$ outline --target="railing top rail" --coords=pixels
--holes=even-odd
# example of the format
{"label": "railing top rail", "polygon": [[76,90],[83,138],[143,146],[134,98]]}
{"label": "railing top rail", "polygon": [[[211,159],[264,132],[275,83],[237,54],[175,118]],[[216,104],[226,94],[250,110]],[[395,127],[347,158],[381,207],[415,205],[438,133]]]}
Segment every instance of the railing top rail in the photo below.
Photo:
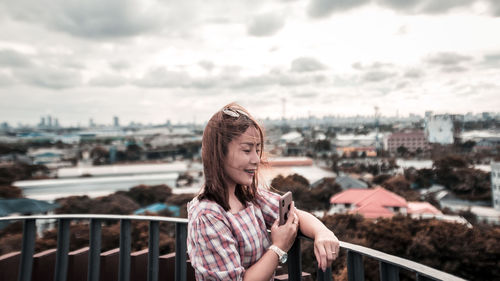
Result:
{"label": "railing top rail", "polygon": [[341,241],[340,244],[341,247],[350,251],[356,252],[369,257],[394,265],[398,267],[407,269],[414,272],[417,272],[421,275],[428,277],[445,281],[465,281],[465,279],[460,278],[451,274],[444,272],[422,264],[416,262],[392,255],[376,250],[358,245],[345,242]]}
{"label": "railing top rail", "polygon": [[29,219],[63,219],[86,220],[92,219],[115,220],[127,219],[130,220],[143,220],[154,221],[167,222],[182,223],[186,223],[189,221],[184,218],[177,218],[157,216],[130,215],[119,215],[97,214],[60,214],[56,215],[44,215],[22,216],[18,216],[0,217],[0,221],[26,220]]}

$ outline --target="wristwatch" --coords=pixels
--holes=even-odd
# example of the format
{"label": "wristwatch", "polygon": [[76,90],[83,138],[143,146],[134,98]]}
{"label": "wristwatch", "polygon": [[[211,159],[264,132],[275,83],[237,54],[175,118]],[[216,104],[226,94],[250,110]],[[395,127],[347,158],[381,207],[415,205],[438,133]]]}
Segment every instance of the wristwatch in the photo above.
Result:
{"label": "wristwatch", "polygon": [[286,263],[288,257],[287,252],[286,252],[282,250],[278,247],[274,245],[272,245],[268,248],[273,251],[278,255],[279,261],[282,264]]}

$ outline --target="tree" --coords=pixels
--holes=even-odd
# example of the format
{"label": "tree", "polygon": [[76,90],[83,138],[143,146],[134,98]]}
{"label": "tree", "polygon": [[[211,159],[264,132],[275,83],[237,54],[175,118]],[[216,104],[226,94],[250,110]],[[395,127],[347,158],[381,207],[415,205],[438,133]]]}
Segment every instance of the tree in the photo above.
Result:
{"label": "tree", "polygon": [[319,140],[314,143],[314,149],[316,152],[323,151],[330,151],[331,147],[330,141],[326,139],[327,140]]}
{"label": "tree", "polygon": [[395,193],[400,196],[404,198],[408,201],[418,201],[420,198],[419,193],[415,191],[410,188],[410,183],[404,176],[400,175],[397,176],[393,177],[392,177],[383,182],[381,185],[388,190]]}
{"label": "tree", "polygon": [[141,207],[129,197],[122,194],[115,194],[117,193],[107,196],[99,197],[94,200],[93,204],[90,209],[91,213],[100,214],[120,214],[124,215],[129,214]]}
{"label": "tree", "polygon": [[15,198],[23,198],[23,193],[21,189],[15,186],[0,186],[0,198],[10,199]]}
{"label": "tree", "polygon": [[90,157],[92,160],[93,165],[99,165],[108,164],[109,162],[109,152],[104,148],[100,146],[97,146],[93,148],[90,153]]}
{"label": "tree", "polygon": [[304,209],[308,210],[308,203],[310,200],[309,186],[309,182],[303,177],[297,174],[293,174],[286,177],[279,175],[273,179],[271,183],[271,187],[276,189],[280,191],[284,194],[285,192],[290,191],[293,193],[293,199],[295,203],[297,208]]}
{"label": "tree", "polygon": [[145,185],[141,185],[133,187],[128,191],[120,191],[116,194],[122,194],[132,199],[136,202],[141,206],[145,206],[159,202],[164,202],[172,193],[172,189],[167,185],[163,184],[161,185],[149,186]]}
{"label": "tree", "polygon": [[22,164],[18,163],[18,164],[11,165],[2,167],[0,167],[0,185],[11,185],[14,181],[25,180],[33,178],[37,174],[48,174],[48,168],[43,165],[32,165]]}
{"label": "tree", "polygon": [[[323,221],[330,229],[334,230],[339,239],[343,241],[358,244],[417,262],[458,276],[470,280],[498,280],[500,276],[500,269],[497,265],[500,254],[500,226],[481,225],[470,228],[462,224],[445,222],[437,220],[417,220],[407,216],[397,216],[390,219],[366,220],[359,216],[347,215],[324,216]],[[341,255],[334,264],[332,269],[337,281],[343,273],[346,266],[345,251],[341,251]],[[378,280],[378,264],[365,261],[365,280]],[[310,264],[304,264],[304,270],[311,272],[315,269]],[[304,248],[304,253],[313,250]]]}
{"label": "tree", "polygon": [[402,145],[397,148],[397,152],[399,156],[403,157],[407,155],[409,151],[405,146]]}
{"label": "tree", "polygon": [[142,152],[142,148],[137,144],[136,143],[132,143],[132,144],[127,145],[126,152],[125,151],[126,157],[126,159],[132,161],[136,161],[141,159]]}
{"label": "tree", "polygon": [[459,197],[466,200],[490,200],[491,196],[490,173],[475,169],[469,167],[469,162],[463,157],[455,155],[449,155],[435,160],[433,164],[436,182],[445,186],[446,187]]}
{"label": "tree", "polygon": [[333,195],[342,191],[340,185],[335,182],[335,178],[324,178],[320,184],[310,190],[311,199],[311,203],[310,210],[328,210],[330,207],[330,199]]}

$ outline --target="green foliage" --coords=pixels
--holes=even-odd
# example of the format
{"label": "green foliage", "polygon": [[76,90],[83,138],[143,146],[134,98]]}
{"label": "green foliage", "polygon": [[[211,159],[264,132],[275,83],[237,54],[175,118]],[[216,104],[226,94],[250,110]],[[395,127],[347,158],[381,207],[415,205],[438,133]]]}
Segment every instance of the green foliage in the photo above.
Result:
{"label": "green foliage", "polygon": [[[409,217],[397,216],[390,219],[380,219],[376,221],[366,220],[359,216],[345,215],[326,216],[323,220],[328,227],[334,231],[340,240],[358,244],[417,262],[461,277],[470,280],[500,280],[500,268],[498,264],[500,257],[500,227],[496,226],[480,225],[471,229],[465,225],[434,220],[414,220]],[[372,266],[366,263],[366,280],[377,280],[378,269],[376,263]],[[333,271],[338,275],[342,273],[345,267],[345,260],[342,255],[339,260],[334,263]]]}
{"label": "green foliage", "polygon": [[468,162],[465,158],[455,155],[450,155],[445,157],[435,160],[433,164],[436,182],[445,186],[460,198],[473,201],[478,200],[491,200],[490,174],[481,170],[470,168]]}
{"label": "green foliage", "polygon": [[23,198],[23,193],[21,189],[15,186],[0,186],[0,198],[8,199],[19,198]]}
{"label": "green foliage", "polygon": [[126,195],[119,193],[109,195],[92,199],[87,196],[73,196],[56,199],[56,202],[62,206],[54,211],[59,214],[75,214],[84,213],[107,214],[120,214],[125,215],[131,213],[140,207],[136,202]]}
{"label": "green foliage", "polygon": [[172,193],[172,189],[167,185],[163,184],[163,185],[150,186],[144,185],[140,185],[132,188],[128,191],[120,191],[116,193],[122,194],[131,198],[141,206],[145,206],[159,202],[164,202]]}
{"label": "green foliage", "polygon": [[0,168],[0,185],[9,185],[16,181],[30,179],[38,172],[46,173],[49,170],[43,165],[37,165],[17,164],[1,167]]}
{"label": "green foliage", "polygon": [[28,148],[28,146],[24,144],[18,144],[0,143],[0,155],[2,155],[11,153],[15,153],[24,154],[27,152]]}
{"label": "green foliage", "polygon": [[404,176],[400,175],[397,176],[393,177],[392,177],[384,181],[381,185],[386,189],[397,194],[397,195],[401,196],[407,200],[408,201],[419,201],[420,197],[418,192],[410,188],[410,183]]}
{"label": "green foliage", "polygon": [[342,190],[333,178],[324,179],[323,182],[314,188],[310,188],[309,182],[303,177],[297,174],[293,174],[286,177],[280,175],[273,179],[271,183],[272,187],[283,193],[290,191],[293,193],[293,199],[297,208],[308,211],[317,210],[324,210],[328,208],[330,204],[329,201],[332,195]]}

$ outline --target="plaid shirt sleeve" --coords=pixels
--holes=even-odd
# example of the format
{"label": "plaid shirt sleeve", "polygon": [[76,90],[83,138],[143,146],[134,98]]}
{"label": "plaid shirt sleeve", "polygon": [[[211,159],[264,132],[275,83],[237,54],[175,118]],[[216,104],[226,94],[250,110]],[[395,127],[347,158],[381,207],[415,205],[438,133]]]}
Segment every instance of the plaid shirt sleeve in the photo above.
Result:
{"label": "plaid shirt sleeve", "polygon": [[230,229],[226,223],[228,223],[221,214],[208,210],[200,214],[188,227],[188,245],[188,250],[192,265],[195,270],[196,280],[242,280],[245,270],[241,263],[240,256],[237,249],[238,245]]}
{"label": "plaid shirt sleeve", "polygon": [[280,195],[277,194],[262,188],[258,189],[259,195],[258,200],[267,228],[271,228],[274,222],[278,219],[279,213],[279,201]]}

